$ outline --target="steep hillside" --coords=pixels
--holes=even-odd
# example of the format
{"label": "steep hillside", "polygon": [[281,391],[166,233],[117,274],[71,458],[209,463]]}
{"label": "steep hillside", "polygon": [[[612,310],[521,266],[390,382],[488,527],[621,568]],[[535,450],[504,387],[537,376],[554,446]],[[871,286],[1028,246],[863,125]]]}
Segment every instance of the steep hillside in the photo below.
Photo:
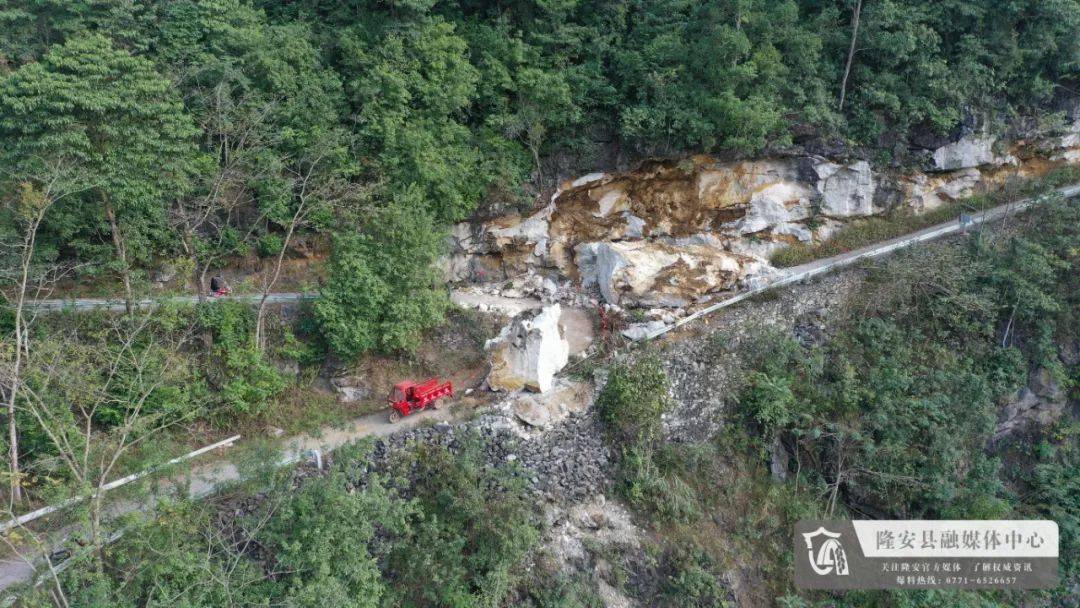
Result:
{"label": "steep hillside", "polygon": [[[77,598],[91,592],[117,606],[168,592],[202,605],[253,605],[270,597],[293,603],[307,597],[407,603],[551,606],[805,606],[1068,605],[1077,574],[1075,513],[1077,338],[1075,271],[1078,219],[1075,201],[1041,207],[1015,222],[774,293],[668,337],[646,349],[624,350],[575,368],[546,393],[508,395],[468,420],[419,428],[342,450],[332,456],[326,471],[302,469],[216,499],[206,506],[185,505],[110,548],[104,578],[90,570],[95,558],[86,554],[60,577],[60,587]],[[797,518],[821,517],[1053,518],[1062,527],[1062,584],[1056,590],[1024,595],[1009,592],[799,593],[791,585],[791,525]],[[186,576],[210,577],[209,584],[186,585]],[[147,574],[146,559],[162,566]]]}

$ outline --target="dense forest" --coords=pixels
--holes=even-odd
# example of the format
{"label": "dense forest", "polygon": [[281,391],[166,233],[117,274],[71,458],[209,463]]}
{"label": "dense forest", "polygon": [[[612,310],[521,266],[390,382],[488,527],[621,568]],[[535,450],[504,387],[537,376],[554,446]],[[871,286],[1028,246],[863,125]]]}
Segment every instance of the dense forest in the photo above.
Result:
{"label": "dense forest", "polygon": [[[17,242],[32,230],[31,279],[62,271],[117,280],[115,290],[132,301],[155,264],[177,259],[201,289],[225,256],[252,253],[280,260],[300,235],[326,234],[335,244],[323,298],[314,313],[333,350],[343,355],[406,348],[442,315],[442,293],[414,289],[429,282],[441,230],[473,214],[529,205],[568,174],[651,155],[710,152],[738,155],[795,144],[848,147],[882,161],[976,122],[998,128],[1019,116],[1046,121],[1080,81],[1080,8],[1074,0],[1045,2],[947,1],[616,1],[436,2],[431,0],[251,2],[242,1],[14,0],[0,9],[0,148],[6,216],[0,225]],[[261,291],[272,291],[277,274],[271,273]]]}

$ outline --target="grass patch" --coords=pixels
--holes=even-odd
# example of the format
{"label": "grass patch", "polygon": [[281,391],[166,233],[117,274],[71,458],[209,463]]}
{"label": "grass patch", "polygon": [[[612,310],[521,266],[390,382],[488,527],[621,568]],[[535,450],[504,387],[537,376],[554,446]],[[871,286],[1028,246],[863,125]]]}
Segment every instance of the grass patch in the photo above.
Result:
{"label": "grass patch", "polygon": [[1010,200],[1042,194],[1063,185],[1080,181],[1080,167],[1063,167],[1050,172],[1041,178],[1009,183],[1000,189],[991,193],[977,195],[946,204],[932,211],[916,215],[909,209],[895,209],[883,216],[868,218],[845,226],[829,239],[821,243],[795,244],[778,251],[772,255],[770,261],[773,266],[780,268],[790,267],[849,252],[858,248],[897,237],[957,218],[960,213],[966,211],[978,211],[996,207]]}
{"label": "grass patch", "polygon": [[361,411],[359,407],[351,408],[344,404],[339,404],[334,395],[315,391],[309,386],[291,386],[271,404],[267,413],[259,419],[265,429],[265,425],[272,425],[282,429],[287,437],[303,433],[315,433],[324,427],[340,425],[367,412]]}

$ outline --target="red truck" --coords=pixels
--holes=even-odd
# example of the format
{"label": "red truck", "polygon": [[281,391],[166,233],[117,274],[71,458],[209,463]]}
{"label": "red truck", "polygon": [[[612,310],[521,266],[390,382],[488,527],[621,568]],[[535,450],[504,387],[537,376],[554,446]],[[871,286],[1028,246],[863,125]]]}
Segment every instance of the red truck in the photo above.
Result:
{"label": "red truck", "polygon": [[409,415],[413,412],[427,408],[438,409],[438,400],[444,397],[449,397],[453,395],[453,389],[451,381],[440,383],[438,377],[433,377],[422,383],[409,380],[401,382],[394,386],[388,398],[388,404],[391,409],[388,420],[392,423],[397,422],[401,417]]}

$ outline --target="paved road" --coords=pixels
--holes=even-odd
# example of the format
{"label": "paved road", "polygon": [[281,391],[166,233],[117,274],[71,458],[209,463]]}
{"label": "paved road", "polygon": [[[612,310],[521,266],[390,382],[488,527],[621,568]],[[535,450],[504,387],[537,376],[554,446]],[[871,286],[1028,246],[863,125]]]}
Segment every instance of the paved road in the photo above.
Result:
{"label": "paved road", "polygon": [[[764,291],[781,287],[854,264],[861,260],[882,256],[901,248],[953,234],[963,230],[957,221],[934,226],[900,237],[835,256],[788,269],[766,285],[746,291],[696,312],[645,337],[649,339],[662,335],[715,311],[732,305]],[[306,458],[315,448],[324,453],[363,437],[378,437],[409,429],[428,420],[449,420],[449,408],[412,415],[393,425],[388,423],[385,412],[359,418],[343,428],[323,431],[319,436],[302,436],[290,441],[281,454],[280,465],[292,464]],[[214,492],[222,486],[241,479],[240,471],[234,463],[226,459],[196,467],[173,478],[173,487],[187,487],[189,496],[199,498]],[[39,574],[42,564],[32,564],[20,559],[10,559],[0,562],[0,590],[28,581]],[[81,310],[107,307],[112,310],[124,310],[124,301],[102,299],[80,299],[76,300],[45,300],[36,302],[35,306],[50,309],[70,307]],[[1043,200],[1038,197],[1012,203],[981,212],[972,219],[975,225],[995,220],[1009,214],[1020,212]],[[313,294],[291,293],[278,293],[271,296],[272,302],[291,302],[313,297]],[[116,514],[129,513],[148,508],[144,503],[122,503],[114,508]],[[1072,197],[1080,194],[1080,184],[1056,190],[1061,196]],[[259,295],[225,296],[231,300],[258,301]],[[196,297],[173,297],[164,300],[195,303]],[[141,301],[140,306],[155,306],[163,299]]]}
{"label": "paved road", "polygon": [[[70,299],[48,299],[33,301],[27,305],[33,308],[44,310],[86,310],[103,309],[113,311],[123,311],[127,309],[124,299],[102,298],[72,298]],[[152,307],[165,303],[177,303],[196,304],[200,299],[196,296],[167,296],[167,297],[143,299],[135,302],[136,306],[142,308]],[[316,297],[315,293],[285,292],[271,293],[267,299],[267,303],[276,303],[293,302]],[[261,298],[261,294],[240,294],[236,295],[219,296],[211,299],[216,300],[228,300],[257,303]]]}

